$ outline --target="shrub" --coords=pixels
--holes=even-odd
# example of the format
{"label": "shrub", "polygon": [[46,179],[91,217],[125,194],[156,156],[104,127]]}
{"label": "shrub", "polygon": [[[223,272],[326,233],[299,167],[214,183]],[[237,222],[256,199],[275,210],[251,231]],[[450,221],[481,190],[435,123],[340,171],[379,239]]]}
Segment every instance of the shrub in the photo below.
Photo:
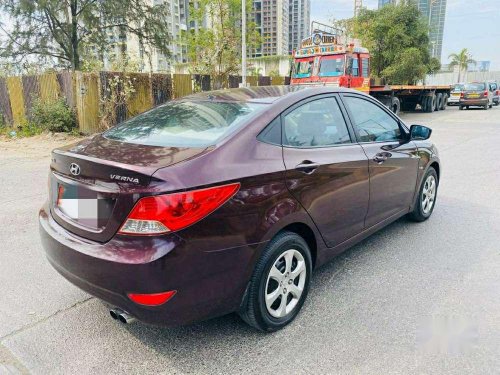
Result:
{"label": "shrub", "polygon": [[70,108],[62,98],[58,98],[50,101],[42,101],[39,99],[35,99],[32,109],[29,121],[31,128],[39,128],[42,130],[47,130],[53,132],[69,132],[76,128],[76,118],[74,110]]}

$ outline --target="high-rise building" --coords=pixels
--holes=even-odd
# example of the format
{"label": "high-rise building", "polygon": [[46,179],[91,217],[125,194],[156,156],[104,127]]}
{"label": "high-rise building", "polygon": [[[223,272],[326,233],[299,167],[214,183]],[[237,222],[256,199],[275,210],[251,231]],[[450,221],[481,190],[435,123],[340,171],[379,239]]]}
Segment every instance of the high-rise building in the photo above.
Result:
{"label": "high-rise building", "polygon": [[293,49],[297,48],[300,43],[302,39],[306,38],[310,33],[310,0],[289,0],[289,41],[288,52],[292,53]]}
{"label": "high-rise building", "polygon": [[[409,0],[414,2],[427,21],[430,29],[429,35],[430,43],[429,51],[432,56],[441,60],[443,35],[447,0]],[[403,0],[379,0],[379,8],[388,4],[396,4]]]}
{"label": "high-rise building", "polygon": [[111,68],[111,62],[120,58],[120,56],[127,56],[131,61],[139,63],[139,69],[143,71],[171,71],[173,66],[178,63],[187,62],[187,47],[180,42],[181,32],[187,30],[187,25],[189,6],[189,0],[142,0],[149,5],[158,5],[167,7],[169,16],[167,22],[167,27],[172,41],[169,47],[170,52],[170,56],[166,56],[159,52],[154,48],[142,44],[137,36],[117,27],[111,29],[108,34],[109,42],[109,47],[105,57],[104,55],[105,69]]}
{"label": "high-rise building", "polygon": [[387,4],[392,4],[396,3],[396,0],[378,0],[378,8],[380,8]]}
{"label": "high-rise building", "polygon": [[288,0],[253,0],[253,10],[249,17],[256,25],[257,30],[260,34],[262,38],[261,46],[254,49],[249,54],[253,57],[272,55],[284,55],[288,53],[289,37],[289,15]]}
{"label": "high-rise building", "polygon": [[310,32],[310,0],[253,0],[253,10],[250,19],[255,22],[257,30],[262,35],[262,45],[249,52],[249,55],[253,57],[272,55],[286,55],[291,53],[293,49],[297,47],[302,39],[306,38]]}

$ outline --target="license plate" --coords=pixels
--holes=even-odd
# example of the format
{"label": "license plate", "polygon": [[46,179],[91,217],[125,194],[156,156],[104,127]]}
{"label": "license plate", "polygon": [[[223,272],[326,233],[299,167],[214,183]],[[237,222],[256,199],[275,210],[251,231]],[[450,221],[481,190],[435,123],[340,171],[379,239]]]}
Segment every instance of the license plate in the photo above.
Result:
{"label": "license plate", "polygon": [[460,93],[452,93],[452,96],[457,97],[461,96],[460,95]]}
{"label": "license plate", "polygon": [[113,205],[113,200],[100,197],[97,192],[77,186],[58,183],[57,192],[56,206],[66,217],[83,225],[94,228],[101,228],[105,226],[109,218]]}
{"label": "license plate", "polygon": [[469,93],[468,98],[479,98],[479,94],[470,94]]}

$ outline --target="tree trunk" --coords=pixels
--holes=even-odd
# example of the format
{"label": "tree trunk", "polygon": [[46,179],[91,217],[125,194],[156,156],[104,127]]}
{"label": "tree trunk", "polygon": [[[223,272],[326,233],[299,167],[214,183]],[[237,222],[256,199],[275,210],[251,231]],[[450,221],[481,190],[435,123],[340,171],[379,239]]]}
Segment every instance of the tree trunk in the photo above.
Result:
{"label": "tree trunk", "polygon": [[72,69],[75,71],[80,69],[80,58],[78,49],[79,45],[77,30],[77,0],[72,0],[71,3],[71,48],[72,54],[71,59],[72,57],[71,65],[72,63]]}

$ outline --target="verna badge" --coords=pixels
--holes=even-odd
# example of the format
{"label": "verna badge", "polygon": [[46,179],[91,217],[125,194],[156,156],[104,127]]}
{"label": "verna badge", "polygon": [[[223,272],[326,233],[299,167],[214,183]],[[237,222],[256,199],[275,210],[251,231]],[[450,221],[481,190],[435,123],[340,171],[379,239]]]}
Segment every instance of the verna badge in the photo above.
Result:
{"label": "verna badge", "polygon": [[69,169],[71,174],[75,176],[81,175],[80,174],[81,170],[79,165],[75,163],[72,163]]}

